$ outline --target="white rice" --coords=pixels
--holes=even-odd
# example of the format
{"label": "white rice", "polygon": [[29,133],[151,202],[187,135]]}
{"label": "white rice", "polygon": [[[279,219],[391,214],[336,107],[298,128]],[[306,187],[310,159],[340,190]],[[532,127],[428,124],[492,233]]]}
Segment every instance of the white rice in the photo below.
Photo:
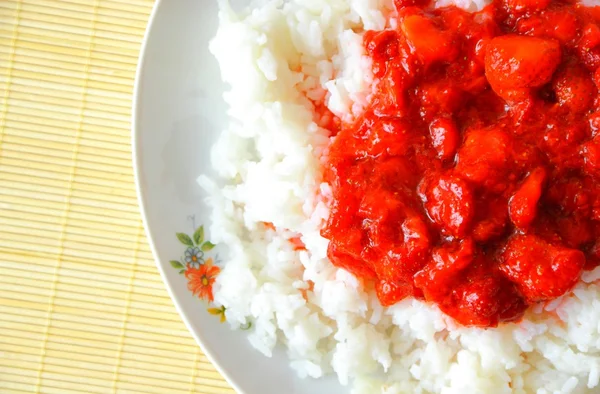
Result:
{"label": "white rice", "polygon": [[[391,0],[294,0],[290,1],[264,1],[247,14],[237,15],[223,1],[219,30],[210,48],[220,63],[223,78],[231,87],[224,97],[230,108],[231,125],[223,132],[212,153],[213,164],[221,178],[218,183],[203,176],[198,180],[209,193],[212,210],[211,238],[215,242],[228,245],[230,252],[215,285],[215,303],[226,306],[226,317],[233,329],[253,322],[249,341],[268,357],[278,343],[286,347],[292,365],[299,375],[315,378],[334,372],[343,386],[350,383],[354,394],[439,393],[600,393],[600,293],[596,282],[600,277],[600,269],[585,274],[572,294],[529,311],[522,322],[487,330],[458,327],[433,305],[410,299],[382,309],[374,293],[366,291],[352,275],[331,265],[326,256],[327,242],[318,232],[329,211],[318,195],[328,196],[329,187],[320,181],[320,158],[329,143],[328,132],[318,126],[311,101],[324,101],[335,114],[346,120],[360,112],[367,98],[370,79],[368,58],[363,57],[361,32],[365,29],[383,29]],[[456,4],[466,9],[481,9],[485,0],[439,0],[438,5]],[[300,233],[307,251],[295,251],[288,239]],[[263,221],[275,224],[277,232],[265,227]],[[314,282],[314,290],[307,291],[308,281]]]}

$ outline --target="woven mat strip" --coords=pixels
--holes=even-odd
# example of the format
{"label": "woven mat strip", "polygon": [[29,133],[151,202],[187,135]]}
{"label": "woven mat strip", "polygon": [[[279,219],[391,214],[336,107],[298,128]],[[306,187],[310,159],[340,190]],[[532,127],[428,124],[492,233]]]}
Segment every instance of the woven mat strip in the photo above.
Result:
{"label": "woven mat strip", "polygon": [[130,111],[134,77],[139,50],[153,2],[149,0],[21,0],[1,0],[0,7],[0,393],[233,393],[196,345],[184,326],[164,288],[146,241],[136,200],[130,157]]}

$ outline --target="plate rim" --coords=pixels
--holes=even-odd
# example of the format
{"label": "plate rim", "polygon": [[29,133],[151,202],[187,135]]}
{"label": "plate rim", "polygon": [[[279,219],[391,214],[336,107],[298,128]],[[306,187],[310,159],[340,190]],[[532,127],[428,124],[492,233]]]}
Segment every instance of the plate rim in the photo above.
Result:
{"label": "plate rim", "polygon": [[131,156],[134,181],[138,205],[146,237],[156,265],[165,288],[186,328],[209,361],[226,381],[237,393],[245,394],[232,375],[217,362],[217,357],[205,346],[204,341],[192,326],[181,304],[167,275],[164,263],[160,260],[151,228],[148,223],[147,206],[141,180],[142,167],[141,162],[141,132],[140,121],[142,106],[140,102],[143,89],[141,80],[145,70],[145,64],[149,42],[149,38],[155,25],[156,18],[164,0],[155,0],[153,7],[148,20],[138,56],[132,95],[131,126]]}

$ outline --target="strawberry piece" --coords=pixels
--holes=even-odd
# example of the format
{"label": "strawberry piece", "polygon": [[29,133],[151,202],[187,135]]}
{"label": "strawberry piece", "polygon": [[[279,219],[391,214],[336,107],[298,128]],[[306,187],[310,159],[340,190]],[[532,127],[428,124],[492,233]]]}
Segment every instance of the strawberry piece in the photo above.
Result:
{"label": "strawberry piece", "polygon": [[578,36],[579,24],[578,15],[569,8],[556,8],[547,10],[541,15],[537,14],[520,18],[517,23],[516,32],[524,35],[545,38],[553,38],[564,44],[568,43],[571,44]]}
{"label": "strawberry piece", "polygon": [[557,40],[515,35],[506,35],[493,38],[486,47],[485,70],[486,76],[493,89],[512,89],[538,87],[550,81],[554,72],[561,61],[561,48]]}
{"label": "strawberry piece", "polygon": [[429,18],[423,15],[416,14],[407,16],[402,21],[400,27],[406,38],[412,50],[421,60],[426,65],[436,62],[452,62],[458,55],[458,51],[456,43],[456,39],[450,31],[442,30]]}
{"label": "strawberry piece", "polygon": [[405,112],[408,105],[406,90],[411,82],[411,78],[406,71],[400,68],[394,68],[387,71],[385,75],[380,80],[376,82],[376,89],[386,94],[378,95],[373,102],[374,112],[379,116],[397,116]]}
{"label": "strawberry piece", "polygon": [[398,33],[392,30],[385,30],[383,31],[368,31],[365,33],[364,40],[365,48],[367,53],[373,60],[373,72],[376,77],[380,78],[384,76],[387,70],[386,64],[388,60],[392,59],[399,55],[400,51],[400,45],[398,37]]}
{"label": "strawberry piece", "polygon": [[516,284],[518,289],[528,302],[532,303],[554,299],[562,295],[573,287],[578,280],[586,260],[585,255],[579,250],[567,248],[559,244],[552,244],[535,235],[516,235],[508,242],[504,256],[504,260],[500,265],[500,269],[507,278]]}
{"label": "strawberry piece", "polygon": [[524,229],[528,227],[534,220],[537,212],[537,205],[542,193],[542,189],[547,175],[545,168],[539,167],[530,173],[509,201],[509,215],[512,222],[518,227]]}
{"label": "strawberry piece", "polygon": [[428,251],[431,246],[431,241],[429,237],[429,231],[425,220],[418,215],[413,215],[408,217],[400,226],[402,232],[399,243],[395,246],[390,248],[386,254],[375,265],[375,271],[380,279],[395,283],[412,281],[414,274],[423,268],[426,263],[426,256]]}
{"label": "strawberry piece", "polygon": [[580,39],[577,45],[579,57],[582,62],[590,71],[594,71],[600,67],[600,26],[594,23],[588,23],[584,28]]}
{"label": "strawberry piece", "polygon": [[504,3],[507,9],[511,12],[517,14],[523,14],[540,11],[546,9],[551,2],[551,0],[505,0]]}
{"label": "strawberry piece", "polygon": [[467,132],[465,140],[457,155],[457,163],[455,169],[458,174],[465,179],[477,184],[484,184],[495,183],[504,175],[508,162],[511,150],[511,138],[504,131],[496,129],[480,130],[472,130]]}
{"label": "strawberry piece", "polygon": [[558,104],[563,107],[574,113],[581,113],[587,111],[593,102],[593,98],[597,94],[597,90],[592,81],[587,70],[577,64],[568,64],[557,72],[553,79],[552,84]]}
{"label": "strawberry piece", "polygon": [[460,108],[465,99],[465,94],[457,85],[447,81],[438,81],[434,83],[424,83],[419,86],[417,90],[417,95],[421,103],[422,114],[427,119],[445,114],[451,114]]}
{"label": "strawberry piece", "polygon": [[421,197],[424,201],[424,205],[430,217],[441,229],[443,233],[456,237],[464,236],[471,223],[474,213],[474,198],[470,186],[463,180],[457,176],[440,174],[429,180],[425,180]]}
{"label": "strawberry piece", "polygon": [[469,239],[464,240],[443,245],[434,249],[431,254],[431,261],[418,272],[414,275],[414,283],[416,287],[422,290],[426,300],[438,302],[442,301],[451,291],[457,279],[460,279],[461,272],[465,269],[473,262],[475,254],[475,245],[473,241]]}
{"label": "strawberry piece", "polygon": [[[440,309],[451,316],[460,323],[467,326],[490,327],[496,327],[499,323],[519,320],[528,306],[513,286],[507,280],[490,270],[476,269],[470,270],[463,282],[456,286],[448,300],[440,304]],[[485,261],[477,264],[481,266],[489,265],[490,262]]]}
{"label": "strawberry piece", "polygon": [[331,262],[337,267],[344,269],[359,278],[374,279],[377,277],[371,265],[361,259],[344,252],[336,243],[330,242],[328,247],[327,254]]}
{"label": "strawberry piece", "polygon": [[382,280],[377,282],[375,287],[376,293],[380,302],[383,307],[390,306],[409,296],[413,293],[413,288],[412,284],[405,282],[393,282],[385,280]]}
{"label": "strawberry piece", "polygon": [[455,154],[460,141],[460,135],[457,127],[454,121],[449,118],[436,118],[429,124],[429,132],[432,145],[437,152],[438,157],[443,160],[451,159]]}

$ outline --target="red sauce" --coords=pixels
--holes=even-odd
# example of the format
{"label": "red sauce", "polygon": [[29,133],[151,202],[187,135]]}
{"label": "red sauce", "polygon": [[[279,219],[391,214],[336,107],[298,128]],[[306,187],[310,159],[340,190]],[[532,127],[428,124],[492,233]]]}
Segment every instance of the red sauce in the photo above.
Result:
{"label": "red sauce", "polygon": [[600,101],[597,87],[600,82],[600,12],[563,0],[498,0],[479,13],[469,13],[454,7],[433,9],[422,0],[396,0],[398,27],[365,33],[364,44],[375,78],[372,97],[363,115],[350,124],[342,124],[330,147],[324,177],[333,187],[330,217],[322,233],[330,241],[328,255],[333,263],[368,281],[373,281],[382,305],[389,306],[409,296],[435,303],[447,314],[463,325],[488,327],[520,319],[529,305],[554,299],[570,290],[578,281],[582,271],[600,265]]}

